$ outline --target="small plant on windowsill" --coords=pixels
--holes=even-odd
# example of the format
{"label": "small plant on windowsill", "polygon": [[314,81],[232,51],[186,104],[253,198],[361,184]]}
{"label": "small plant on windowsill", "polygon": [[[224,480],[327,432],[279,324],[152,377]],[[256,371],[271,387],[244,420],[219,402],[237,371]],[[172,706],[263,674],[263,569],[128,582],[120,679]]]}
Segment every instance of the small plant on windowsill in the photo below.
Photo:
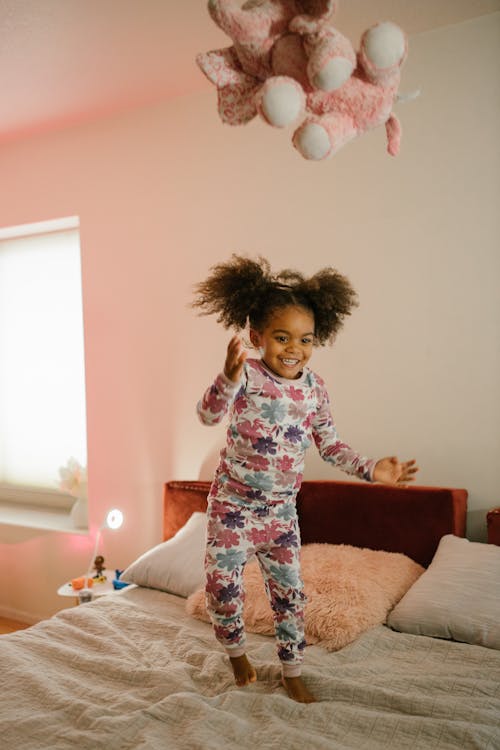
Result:
{"label": "small plant on windowsill", "polygon": [[88,524],[87,485],[87,471],[86,467],[82,467],[76,459],[71,457],[65,466],[59,468],[60,481],[59,486],[61,490],[76,498],[71,510],[70,515],[75,528],[86,528]]}

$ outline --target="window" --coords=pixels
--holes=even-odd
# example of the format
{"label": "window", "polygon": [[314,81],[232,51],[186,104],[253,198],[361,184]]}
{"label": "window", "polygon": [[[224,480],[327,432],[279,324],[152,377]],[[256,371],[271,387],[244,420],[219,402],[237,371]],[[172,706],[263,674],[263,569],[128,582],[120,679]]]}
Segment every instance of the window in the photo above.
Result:
{"label": "window", "polygon": [[73,456],[82,466],[86,466],[86,422],[79,220],[73,217],[29,225],[0,229],[0,502],[4,511],[1,520],[5,520],[5,509],[24,508],[69,511],[75,499],[59,491],[59,469]]}

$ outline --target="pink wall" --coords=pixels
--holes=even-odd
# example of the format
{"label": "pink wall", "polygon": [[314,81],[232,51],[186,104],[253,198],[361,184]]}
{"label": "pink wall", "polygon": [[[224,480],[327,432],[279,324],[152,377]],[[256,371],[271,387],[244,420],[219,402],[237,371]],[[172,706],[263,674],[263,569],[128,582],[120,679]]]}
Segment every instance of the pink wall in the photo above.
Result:
{"label": "pink wall", "polygon": [[[310,364],[323,374],[330,388],[340,434],[360,450],[376,456],[397,452],[419,458],[422,484],[465,486],[470,490],[470,536],[484,539],[484,512],[497,503],[496,464],[500,440],[498,321],[500,316],[498,293],[499,108],[490,92],[498,90],[498,34],[500,14],[412,38],[403,89],[423,88],[420,100],[397,107],[404,127],[403,153],[396,161],[386,155],[384,133],[380,129],[349,145],[329,162],[313,164],[301,160],[284,135],[257,122],[243,128],[224,128],[217,119],[213,89],[124,116],[11,143],[0,149],[0,225],[10,225],[67,215],[80,215],[86,336],[90,512],[93,528],[110,505],[120,506],[127,516],[123,531],[105,534],[104,551],[109,562],[122,567],[161,538],[161,483],[170,478],[210,478],[225,428],[204,429],[196,420],[193,406],[210,379],[221,367],[228,335],[211,319],[197,318],[187,306],[193,286],[213,264],[235,252],[264,254],[275,267],[293,266],[307,272],[332,263],[350,277],[362,301],[334,348],[316,351]],[[93,538],[54,533],[6,544],[0,528],[0,613],[32,619],[48,616],[65,604],[54,592],[63,581],[82,572],[92,551]],[[333,477],[337,475],[312,452],[307,465],[307,478]]]}

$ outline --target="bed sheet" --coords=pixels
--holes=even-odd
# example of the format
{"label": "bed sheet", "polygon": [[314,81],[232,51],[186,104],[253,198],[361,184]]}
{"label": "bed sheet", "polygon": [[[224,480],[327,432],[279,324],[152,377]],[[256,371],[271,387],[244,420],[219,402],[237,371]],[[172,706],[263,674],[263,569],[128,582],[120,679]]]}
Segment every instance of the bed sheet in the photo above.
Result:
{"label": "bed sheet", "polygon": [[328,653],[319,646],[307,647],[303,677],[319,702],[305,706],[290,701],[280,683],[280,670],[272,638],[249,634],[248,652],[257,668],[259,682],[239,690],[233,682],[227,657],[214,640],[210,626],[186,615],[184,599],[154,590],[132,588],[65,611],[29,629],[0,638],[2,689],[0,732],[2,747],[20,750],[70,750],[117,750],[148,749],[225,750],[231,748],[310,750],[415,750],[498,749],[500,745],[500,651],[394,632],[382,625],[372,629],[340,652]]}

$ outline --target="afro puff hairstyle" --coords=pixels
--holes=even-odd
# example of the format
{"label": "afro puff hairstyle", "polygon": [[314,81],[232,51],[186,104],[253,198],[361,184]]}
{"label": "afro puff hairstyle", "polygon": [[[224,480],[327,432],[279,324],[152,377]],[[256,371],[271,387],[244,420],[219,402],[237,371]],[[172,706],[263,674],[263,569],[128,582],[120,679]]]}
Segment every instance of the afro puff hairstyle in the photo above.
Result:
{"label": "afro puff hairstyle", "polygon": [[213,266],[209,277],[195,286],[195,299],[191,306],[199,309],[201,315],[217,314],[217,321],[227,328],[243,329],[248,325],[261,333],[270,317],[277,311],[290,306],[298,306],[312,312],[315,324],[315,344],[321,346],[332,342],[344,323],[344,319],[357,304],[357,296],[348,279],[330,267],[325,267],[309,278],[289,268],[272,275],[269,262],[261,256],[254,260],[233,254],[230,260]]}

